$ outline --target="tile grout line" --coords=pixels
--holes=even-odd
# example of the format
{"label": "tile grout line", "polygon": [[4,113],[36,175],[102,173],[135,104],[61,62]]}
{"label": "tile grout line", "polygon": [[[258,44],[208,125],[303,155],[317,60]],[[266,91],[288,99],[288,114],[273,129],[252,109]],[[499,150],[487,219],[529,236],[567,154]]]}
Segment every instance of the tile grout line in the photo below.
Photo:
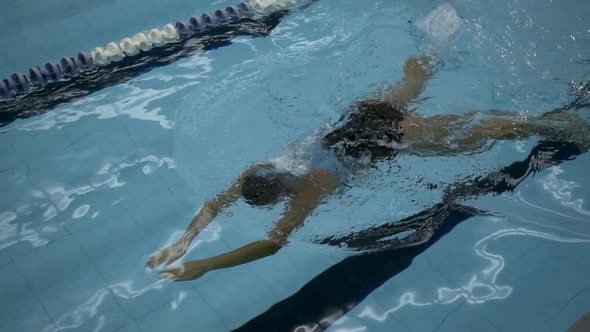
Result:
{"label": "tile grout line", "polygon": [[[53,319],[49,314],[46,308],[45,303],[39,298],[37,293],[31,285],[29,280],[27,278],[20,270],[17,264],[15,262],[15,270],[19,275],[25,282],[29,291],[34,297],[36,301],[40,304],[45,315],[51,324],[52,328],[53,326],[54,332],[58,330],[54,320]],[[45,327],[44,330],[46,329]]]}
{"label": "tile grout line", "polygon": [[[131,320],[129,321],[135,322],[135,319],[125,309],[118,300],[118,296],[114,293],[112,289],[108,283],[105,277],[100,270],[96,265],[94,261],[89,255],[84,248],[80,243],[75,236],[72,235],[73,240],[77,243],[79,248],[83,255],[87,260],[95,271],[96,273],[104,284],[109,293],[113,298],[117,306],[121,311],[125,313],[126,317]],[[115,330],[119,330],[127,324],[124,324]]]}
{"label": "tile grout line", "polygon": [[229,332],[230,328],[226,323],[226,321],[219,313],[203,296],[196,286],[198,285],[195,285],[195,286],[190,289],[194,291],[197,293],[197,294],[206,305],[216,314],[218,319],[220,319],[221,322],[225,328],[226,328]]}

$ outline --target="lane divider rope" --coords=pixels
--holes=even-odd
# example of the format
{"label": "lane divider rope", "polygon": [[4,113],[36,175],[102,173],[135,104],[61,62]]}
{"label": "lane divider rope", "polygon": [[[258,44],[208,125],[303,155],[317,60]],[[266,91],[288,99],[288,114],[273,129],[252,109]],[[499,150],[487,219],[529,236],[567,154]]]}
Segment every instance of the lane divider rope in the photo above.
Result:
{"label": "lane divider rope", "polygon": [[263,15],[273,11],[285,9],[292,5],[296,4],[299,0],[251,0],[248,2],[244,2],[197,16],[192,17],[187,21],[179,21],[174,24],[167,24],[161,29],[152,29],[145,33],[139,33],[131,37],[124,38],[119,42],[109,42],[103,47],[95,47],[89,54],[81,51],[74,57],[62,57],[58,63],[50,62],[41,67],[37,66],[29,68],[28,75],[18,72],[14,73],[8,78],[0,80],[0,99],[10,99],[28,92],[34,87],[43,87],[50,83],[77,76],[86,71],[90,71],[122,60],[126,57],[136,56],[140,53],[144,52],[189,38],[204,31],[246,18],[252,18],[258,15]]}

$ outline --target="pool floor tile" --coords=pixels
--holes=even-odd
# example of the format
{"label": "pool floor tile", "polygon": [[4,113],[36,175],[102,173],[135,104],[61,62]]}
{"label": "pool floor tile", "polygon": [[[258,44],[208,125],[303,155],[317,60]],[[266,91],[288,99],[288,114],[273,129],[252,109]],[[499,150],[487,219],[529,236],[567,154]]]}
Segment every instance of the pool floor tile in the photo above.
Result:
{"label": "pool floor tile", "polygon": [[408,331],[408,328],[398,321],[392,316],[386,313],[386,311],[378,301],[370,296],[368,296],[360,303],[340,319],[336,321],[328,331],[347,331],[364,328],[364,331]]}
{"label": "pool floor tile", "polygon": [[84,230],[90,227],[99,227],[105,218],[123,218],[123,211],[119,214],[110,212],[125,210],[117,207],[117,197],[109,190],[97,189],[80,196],[76,197],[75,203],[67,210],[62,212],[62,219],[65,227],[70,233],[74,234]]}
{"label": "pool floor tile", "polygon": [[0,213],[9,212],[16,212],[21,206],[30,205],[31,198],[31,188],[32,186],[30,174],[30,166],[25,162],[19,159],[14,159],[14,162],[0,169],[0,175],[2,178],[2,194],[4,199],[0,200]]}
{"label": "pool floor tile", "polygon": [[142,332],[142,330],[137,323],[133,321],[123,326],[115,331],[116,332]]}
{"label": "pool floor tile", "polygon": [[12,139],[12,143],[17,155],[22,160],[31,162],[48,158],[55,154],[55,151],[61,150],[65,146],[67,145],[68,140],[64,134],[63,130],[55,128],[54,130],[29,130],[18,133],[15,129]]}
{"label": "pool floor tile", "polygon": [[[587,276],[572,271],[566,267],[573,265],[565,258],[561,260],[555,258],[560,256],[560,251],[566,252],[579,251],[571,249],[575,246],[588,245],[584,244],[568,244],[556,243],[544,240],[536,240],[540,242],[536,249],[527,254],[526,258],[507,265],[499,278],[499,283],[510,286],[512,290],[507,304],[502,301],[489,302],[488,310],[494,314],[490,319],[493,324],[503,330],[513,329],[542,331],[549,326],[553,317],[559,316],[571,301],[579,300],[579,293],[589,286]],[[546,260],[549,255],[555,259]],[[578,262],[580,267],[585,263]],[[582,271],[588,268],[583,266]],[[555,287],[557,282],[560,287]]]}
{"label": "pool floor tile", "polygon": [[92,262],[99,270],[103,274],[124,264],[129,263],[140,254],[136,249],[145,247],[142,242],[143,238],[142,234],[134,219],[125,214],[117,216],[109,216],[103,215],[101,218],[82,230],[73,234],[73,236],[78,244],[88,256]]}
{"label": "pool floor tile", "polygon": [[110,288],[113,294],[117,297],[117,301],[125,312],[128,312],[131,317],[137,320],[170,303],[174,295],[167,285],[166,281],[159,281],[157,272],[148,270],[144,268],[131,269],[127,266],[123,266],[109,272],[105,277]]}
{"label": "pool floor tile", "polygon": [[124,126],[119,119],[101,119],[99,122],[94,115],[92,116],[86,116],[73,123],[66,124],[63,130],[67,139],[69,150],[80,150],[80,155],[95,156],[102,156],[112,160],[119,159],[127,159],[137,157],[138,146],[129,136],[124,128]]}
{"label": "pool floor tile", "polygon": [[580,290],[571,295],[571,297],[568,302],[562,305],[558,311],[549,317],[545,317],[546,323],[538,330],[545,332],[560,331],[564,331],[573,324],[580,318],[589,312],[590,312],[590,283],[586,287],[582,286]]}
{"label": "pool floor tile", "polygon": [[80,284],[79,286],[92,286],[101,283],[101,279],[96,275],[96,271],[72,236],[66,236],[43,247],[42,250],[36,250],[31,253],[14,260],[17,268],[24,276],[35,291],[39,292],[56,287],[64,287],[67,289],[72,282],[85,278],[91,283],[87,285]]}
{"label": "pool floor tile", "polygon": [[184,331],[227,332],[228,328],[221,317],[201,298],[197,292],[191,291],[185,291],[182,295],[175,303],[164,306],[146,316],[137,322],[143,332],[159,332]]}
{"label": "pool floor tile", "polygon": [[8,319],[0,319],[0,331],[21,332],[52,332],[56,331],[55,327],[50,319],[40,307],[31,307],[22,315]]}
{"label": "pool floor tile", "polygon": [[19,138],[13,138],[18,135],[18,131],[10,126],[6,126],[0,130],[0,155],[5,156],[11,156],[11,158],[2,158],[0,161],[0,172],[19,162],[18,158],[14,158],[17,152],[14,147],[13,140]]}
{"label": "pool floor tile", "polygon": [[126,130],[128,135],[134,143],[142,149],[146,153],[157,155],[165,155],[170,156],[173,148],[172,144],[173,136],[173,130],[168,129],[164,129],[159,125],[151,123],[144,123],[137,126],[125,126],[123,130]]}
{"label": "pool floor tile", "polygon": [[216,276],[202,283],[198,283],[195,288],[202,297],[224,320],[226,325],[232,329],[240,326],[251,318],[265,311],[274,303],[272,291],[266,283],[266,281],[261,279],[250,271],[247,266],[242,265],[232,268],[232,271],[224,270],[212,271],[211,274]]}
{"label": "pool floor tile", "polygon": [[[158,197],[151,200],[124,200],[114,205],[111,210],[105,211],[95,220],[74,233],[74,236],[103,274],[125,265],[131,268],[142,270],[150,256],[163,246],[171,235],[167,232],[161,230],[172,230],[173,225],[167,226],[172,221],[181,220],[179,224],[186,219],[190,220],[187,213],[182,211],[182,207],[177,207],[174,202],[167,204],[165,209],[161,205],[162,199]],[[146,209],[138,210],[129,210],[133,203],[141,204]],[[171,208],[174,212],[167,212],[166,208]],[[178,233],[181,234],[181,228],[178,228]]]}
{"label": "pool floor tile", "polygon": [[424,256],[417,256],[409,268],[388,280],[385,284],[375,290],[370,296],[385,311],[381,313],[375,313],[388,319],[393,319],[417,332],[429,332],[435,329],[446,316],[464,302],[463,298],[453,299],[449,304],[439,299],[438,289],[447,283],[428,263]]}
{"label": "pool floor tile", "polygon": [[486,315],[485,304],[475,304],[463,303],[462,305],[451,312],[441,321],[436,329],[437,332],[475,331],[480,332],[500,332],[488,319],[489,315]]}
{"label": "pool floor tile", "polygon": [[194,207],[198,207],[202,204],[204,199],[199,200],[199,190],[191,185],[184,179],[182,177],[176,168],[175,169],[171,169],[165,172],[161,172],[161,176],[159,178],[163,186],[167,191],[171,198],[189,205]]}
{"label": "pool floor tile", "polygon": [[117,181],[123,185],[114,189],[112,194],[121,199],[136,201],[141,200],[147,201],[152,197],[162,197],[166,194],[166,198],[163,202],[169,201],[169,197],[165,186],[162,179],[166,174],[173,171],[167,166],[168,162],[162,160],[155,156],[144,156],[140,159],[129,161],[136,164],[118,170],[118,176]]}
{"label": "pool floor tile", "polygon": [[77,331],[81,332],[98,330],[106,332],[111,332],[116,331],[123,326],[132,322],[132,319],[122,310],[112,294],[107,288],[97,289],[93,291],[79,291],[79,287],[69,292],[57,291],[51,300],[46,300],[46,306],[52,317],[55,325],[58,329],[68,327],[66,331]]}
{"label": "pool floor tile", "polygon": [[[4,249],[14,262],[39,250],[44,250],[45,247],[70,235],[68,230],[57,220],[50,223],[46,222],[37,223],[24,221],[20,222],[16,225],[18,227],[14,239],[17,242]],[[43,223],[48,223],[45,225],[41,224]]]}
{"label": "pool floor tile", "polygon": [[[426,251],[422,255],[428,265],[444,279],[451,283],[459,282],[466,279],[470,279],[473,275],[486,268],[491,264],[488,260],[478,256],[475,246],[478,241],[494,233],[494,232],[506,227],[505,223],[495,222],[483,217],[474,217],[454,228],[451,234],[448,234]],[[529,248],[531,244],[520,242],[517,248],[524,247],[521,251]]]}
{"label": "pool floor tile", "polygon": [[1,268],[13,262],[10,256],[6,251],[7,250],[0,250],[0,268]]}
{"label": "pool floor tile", "polygon": [[346,315],[332,324],[325,332],[336,332],[365,331],[388,331],[413,332],[404,325],[394,319],[390,318],[382,322],[370,319],[364,319],[350,315]]}
{"label": "pool floor tile", "polygon": [[141,224],[141,229],[147,233],[154,233],[154,232],[168,229],[173,230],[182,230],[183,233],[186,230],[198,209],[198,205],[194,207],[184,204],[175,200],[170,200],[168,192],[163,190],[148,198],[144,199],[140,198],[138,204],[142,207],[130,213],[131,217],[135,219],[140,226]]}
{"label": "pool floor tile", "polygon": [[29,311],[42,312],[43,308],[42,304],[38,299],[35,293],[29,287],[28,283],[22,276],[19,271],[15,269],[15,265],[12,263],[0,268],[0,299],[10,299],[10,301],[2,301],[0,304],[0,322],[6,321],[10,321],[24,315]]}
{"label": "pool floor tile", "polygon": [[286,247],[281,250],[272,256],[263,258],[248,264],[248,268],[265,281],[276,295],[281,300],[291,295],[298,290],[312,278],[343,259],[343,256],[327,254],[326,252]]}

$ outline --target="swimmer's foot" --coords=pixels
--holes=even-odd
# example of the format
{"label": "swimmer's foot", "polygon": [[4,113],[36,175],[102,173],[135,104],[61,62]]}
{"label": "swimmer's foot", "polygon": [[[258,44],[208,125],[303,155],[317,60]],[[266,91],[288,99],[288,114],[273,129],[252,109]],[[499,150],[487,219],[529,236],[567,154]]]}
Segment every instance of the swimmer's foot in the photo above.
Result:
{"label": "swimmer's foot", "polygon": [[584,121],[580,116],[574,113],[562,110],[557,110],[545,113],[538,118],[541,120],[547,120],[564,122],[579,123],[583,123]]}
{"label": "swimmer's foot", "polygon": [[148,261],[146,265],[152,269],[157,267],[163,264],[167,265],[172,263],[181,257],[186,253],[186,246],[179,242],[176,243],[165,248],[161,250],[155,255],[151,257]]}
{"label": "swimmer's foot", "polygon": [[167,279],[172,280],[176,282],[181,281],[185,281],[197,279],[199,278],[209,271],[210,269],[205,262],[201,261],[192,261],[176,267],[169,268],[161,272],[160,273],[160,279]]}

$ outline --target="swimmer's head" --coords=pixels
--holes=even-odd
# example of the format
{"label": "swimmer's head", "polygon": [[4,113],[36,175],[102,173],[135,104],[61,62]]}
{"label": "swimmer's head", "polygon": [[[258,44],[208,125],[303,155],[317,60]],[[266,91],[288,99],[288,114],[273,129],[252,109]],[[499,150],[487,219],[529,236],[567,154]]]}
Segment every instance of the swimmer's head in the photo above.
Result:
{"label": "swimmer's head", "polygon": [[277,173],[263,175],[257,174],[248,175],[244,180],[241,188],[242,196],[248,204],[260,206],[274,204],[284,197],[288,190],[287,186]]}

